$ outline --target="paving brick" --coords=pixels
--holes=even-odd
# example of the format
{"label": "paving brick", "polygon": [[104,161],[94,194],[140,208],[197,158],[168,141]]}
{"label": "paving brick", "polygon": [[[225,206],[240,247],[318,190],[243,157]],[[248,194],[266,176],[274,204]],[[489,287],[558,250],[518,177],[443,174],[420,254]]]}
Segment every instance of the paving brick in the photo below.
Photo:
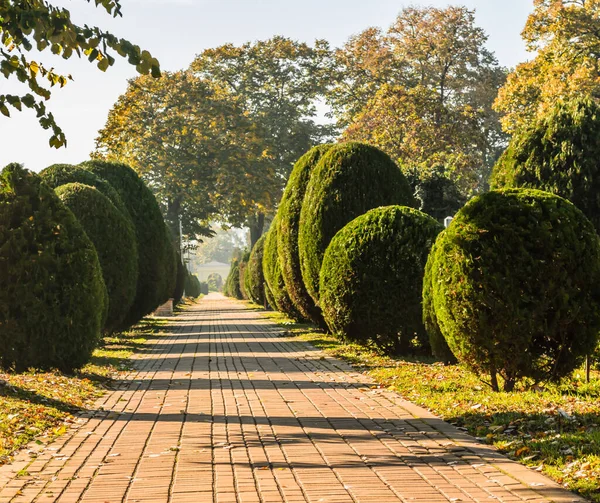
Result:
{"label": "paving brick", "polygon": [[[305,502],[364,503],[480,501],[569,503],[583,501],[541,475],[505,458],[491,447],[479,445],[472,438],[388,390],[372,389],[372,382],[349,365],[321,353],[306,343],[282,337],[280,328],[239,303],[213,293],[170,321],[165,335],[152,340],[134,358],[134,370],[90,410],[83,412],[70,431],[45,448],[32,445],[39,456],[32,461],[25,453],[10,466],[0,467],[0,503],[300,503]],[[17,478],[17,472],[27,467],[28,476]]]}

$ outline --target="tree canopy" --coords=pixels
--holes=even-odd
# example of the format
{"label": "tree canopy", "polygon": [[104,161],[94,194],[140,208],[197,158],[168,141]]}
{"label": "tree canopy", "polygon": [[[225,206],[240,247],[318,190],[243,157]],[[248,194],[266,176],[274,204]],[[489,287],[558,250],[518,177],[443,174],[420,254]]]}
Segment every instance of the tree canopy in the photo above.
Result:
{"label": "tree canopy", "polygon": [[270,39],[236,46],[229,44],[206,50],[196,57],[190,68],[193,73],[225,89],[238,99],[244,113],[256,127],[262,139],[264,149],[273,158],[275,179],[272,189],[276,191],[276,197],[270,207],[259,208],[253,213],[249,213],[247,223],[251,230],[251,240],[253,245],[263,231],[265,213],[273,213],[292,168],[297,159],[313,146],[322,142],[330,136],[332,128],[320,125],[314,120],[317,115],[316,102],[324,94],[328,81],[329,46],[325,41],[317,40],[313,46],[286,38],[277,36]]}
{"label": "tree canopy", "polygon": [[537,52],[535,59],[519,65],[509,76],[506,83],[502,88],[495,103],[495,107],[502,115],[502,123],[504,130],[511,134],[532,123],[537,119],[545,115],[558,99],[563,98],[568,99],[583,95],[600,98],[600,70],[598,63],[600,56],[600,0],[534,0],[534,9],[528,20],[522,35],[529,51]]}
{"label": "tree canopy", "polygon": [[127,91],[119,99],[110,112],[105,126],[100,132],[96,142],[96,157],[127,163],[143,178],[154,193],[174,234],[178,235],[178,217],[182,218],[184,233],[193,239],[213,235],[208,221],[216,215],[233,225],[243,225],[249,213],[268,210],[276,203],[277,195],[272,187],[275,181],[271,158],[265,150],[262,140],[249,118],[245,116],[237,98],[228,91],[194,75],[187,70],[173,73],[165,72],[160,79],[142,76],[130,81]]}
{"label": "tree canopy", "polygon": [[474,12],[464,7],[424,8],[405,8],[386,32],[371,28],[351,38],[345,46],[335,52],[333,67],[334,84],[327,95],[339,125],[345,128],[344,139],[368,142],[380,147],[405,167],[417,167],[426,174],[435,167],[444,166],[449,177],[459,182],[464,192],[469,193],[484,186],[491,167],[504,144],[497,115],[492,109],[494,98],[505,77],[505,70],[499,66],[495,57],[485,46],[487,37],[483,30],[475,25]]}
{"label": "tree canopy", "polygon": [[[75,54],[85,57],[103,72],[115,63],[114,53],[124,57],[142,74],[151,74],[156,77],[160,75],[159,63],[149,52],[141,49],[127,40],[116,36],[97,27],[85,25],[81,26],[74,23],[67,9],[58,7],[45,0],[6,0],[0,3],[0,71],[6,78],[15,77],[22,83],[26,84],[31,92],[22,95],[0,94],[0,114],[10,117],[10,108],[21,111],[23,107],[31,108],[36,112],[40,125],[45,129],[51,129],[50,146],[58,148],[66,145],[67,139],[51,112],[48,111],[44,102],[51,97],[51,87],[58,86],[63,87],[73,78],[69,75],[61,75],[41,62],[30,58],[27,53],[35,49],[41,53],[48,50],[64,59],[69,59]],[[120,0],[94,0],[95,5],[103,8],[112,17],[122,16]]]}

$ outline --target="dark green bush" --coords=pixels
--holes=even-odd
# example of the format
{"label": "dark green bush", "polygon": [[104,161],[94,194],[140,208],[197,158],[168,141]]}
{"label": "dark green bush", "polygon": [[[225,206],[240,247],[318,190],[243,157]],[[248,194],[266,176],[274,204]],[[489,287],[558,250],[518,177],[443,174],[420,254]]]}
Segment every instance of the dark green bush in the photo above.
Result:
{"label": "dark green bush", "polygon": [[230,297],[241,300],[243,298],[242,293],[240,287],[239,262],[237,259],[234,259],[227,279],[226,285],[227,295]]}
{"label": "dark green bush", "polygon": [[77,183],[71,183],[57,187],[56,192],[62,201],[74,214],[96,248],[108,295],[107,316],[104,328],[105,332],[112,332],[122,328],[122,324],[135,297],[138,272],[138,255],[134,228],[127,217],[117,209],[111,201],[94,187]]}
{"label": "dark green bush", "polygon": [[497,390],[496,375],[504,377],[504,390],[512,390],[517,380],[526,376],[538,381],[556,380],[569,374],[595,346],[600,326],[600,240],[589,220],[570,202],[550,193],[528,189],[509,189],[487,193],[473,199],[458,213],[449,228],[441,234],[431,255],[431,264],[424,282],[431,284],[435,314],[440,329],[455,356],[476,372],[491,375],[491,385]]}
{"label": "dark green bush", "polygon": [[172,259],[172,252],[169,248],[167,230],[157,202],[153,195],[136,173],[131,168],[124,164],[99,161],[89,161],[80,165],[85,169],[108,181],[117,192],[123,201],[132,219],[136,233],[138,249],[138,269],[139,273],[135,300],[124,322],[131,325],[152,312],[165,300],[165,293],[172,278],[168,278],[166,272],[169,268],[169,263]]}
{"label": "dark green bush", "polygon": [[185,288],[185,292],[186,296],[194,298],[199,297],[202,293],[201,283],[196,275],[192,274],[188,274],[186,278]]}
{"label": "dark green bush", "polygon": [[42,183],[40,177],[24,169],[19,164],[11,164],[0,173],[0,362],[3,368],[23,371],[29,368],[48,369],[55,368],[69,372],[84,365],[99,342],[105,305],[106,292],[97,253],[92,243],[73,214],[60,200],[51,188]]}
{"label": "dark green bush", "polygon": [[209,291],[209,286],[208,282],[206,282],[202,281],[201,283],[200,281],[200,288],[201,294],[208,295]]}
{"label": "dark green bush", "polygon": [[210,292],[220,292],[223,286],[223,280],[220,274],[216,273],[212,273],[207,277],[207,282],[208,288]]}
{"label": "dark green bush", "polygon": [[514,135],[509,146],[494,168],[491,181],[492,188],[526,187],[547,191],[561,196],[573,202],[592,222],[600,233],[600,145],[600,108],[593,99],[585,97],[565,102],[558,102],[550,112],[530,127]]}
{"label": "dark green bush", "polygon": [[266,235],[263,253],[263,275],[268,288],[267,298],[270,305],[289,317],[298,320],[302,319],[301,315],[295,307],[289,296],[285,287],[278,254],[278,235],[279,229],[278,216],[273,221],[269,230]]}
{"label": "dark green bush", "polygon": [[425,174],[420,168],[405,169],[404,172],[416,198],[420,210],[441,222],[447,217],[452,216],[466,203],[467,199],[460,191],[456,182],[448,177],[445,173],[443,167],[438,167]]}
{"label": "dark green bush", "polygon": [[428,335],[428,340],[430,348],[432,354],[441,361],[447,364],[453,364],[457,362],[456,358],[450,349],[440,329],[435,312],[433,298],[433,291],[431,281],[431,269],[433,261],[431,258],[434,254],[435,244],[434,244],[426,264],[423,283],[423,297],[422,301],[423,309],[423,324]]}
{"label": "dark green bush", "polygon": [[364,343],[372,342],[391,353],[406,354],[413,351],[413,340],[425,341],[428,349],[427,338],[422,320],[422,288],[424,270],[429,252],[443,226],[431,217],[415,209],[398,206],[388,206],[371,210],[350,222],[333,237],[325,253],[320,275],[320,301],[324,317],[331,332],[349,341]]}
{"label": "dark green bush", "polygon": [[245,288],[251,301],[259,305],[264,306],[265,302],[265,293],[264,285],[265,283],[262,264],[263,264],[264,246],[266,237],[264,234],[256,243],[250,255],[245,275]]}
{"label": "dark green bush", "polygon": [[246,289],[246,272],[250,255],[250,251],[246,251],[239,262],[238,268],[239,280],[239,286],[241,294],[243,300],[248,300],[250,299],[248,291]]}
{"label": "dark green bush", "polygon": [[324,321],[320,310],[306,290],[302,277],[298,247],[298,240],[301,209],[307,186],[313,171],[320,160],[331,148],[331,143],[315,147],[299,159],[293,169],[289,179],[278,211],[280,231],[278,235],[278,253],[286,289],[294,305],[303,317],[324,328]]}
{"label": "dark green bush", "polygon": [[399,205],[414,206],[415,202],[409,184],[399,167],[383,152],[375,147],[359,143],[346,143],[333,146],[321,159],[314,170],[309,182],[302,206],[298,244],[302,275],[306,289],[315,302],[319,302],[319,274],[324,253],[329,243],[336,233],[350,221],[373,208],[395,204]]}
{"label": "dark green bush", "polygon": [[116,207],[130,219],[129,213],[122,199],[116,190],[105,180],[97,176],[93,173],[77,166],[66,164],[54,164],[41,171],[40,175],[45,183],[52,188],[55,189],[62,185],[70,183],[79,183],[94,187],[111,200]]}

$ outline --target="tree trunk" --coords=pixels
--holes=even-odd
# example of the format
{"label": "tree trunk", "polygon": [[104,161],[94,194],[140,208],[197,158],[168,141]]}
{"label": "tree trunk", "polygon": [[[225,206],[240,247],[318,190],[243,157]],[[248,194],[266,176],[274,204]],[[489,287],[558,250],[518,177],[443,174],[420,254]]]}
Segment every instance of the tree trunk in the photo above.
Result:
{"label": "tree trunk", "polygon": [[265,221],[265,216],[263,213],[259,213],[252,216],[248,219],[248,226],[250,231],[251,249],[252,249],[263,233]]}
{"label": "tree trunk", "polygon": [[166,222],[171,232],[172,239],[177,242],[177,248],[179,248],[180,236],[179,219],[182,200],[180,196],[174,199],[167,200]]}
{"label": "tree trunk", "polygon": [[491,386],[493,391],[498,392],[499,392],[499,387],[498,380],[495,368],[492,368],[491,370],[490,368]]}

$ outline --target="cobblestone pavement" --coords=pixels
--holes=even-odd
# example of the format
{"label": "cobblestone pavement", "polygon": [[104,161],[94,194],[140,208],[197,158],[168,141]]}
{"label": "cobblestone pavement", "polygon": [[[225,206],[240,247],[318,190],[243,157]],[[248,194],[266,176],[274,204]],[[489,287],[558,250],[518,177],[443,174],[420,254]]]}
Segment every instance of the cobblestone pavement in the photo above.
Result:
{"label": "cobblestone pavement", "polygon": [[372,388],[372,382],[345,363],[329,357],[305,343],[282,337],[280,328],[244,306],[213,293],[173,320],[168,335],[153,341],[136,356],[134,372],[79,419],[71,431],[43,449],[32,462],[28,455],[0,469],[0,503],[110,503],[125,502],[188,503],[329,502],[333,503],[402,502],[570,502],[583,501],[535,471],[524,468],[392,392]]}

